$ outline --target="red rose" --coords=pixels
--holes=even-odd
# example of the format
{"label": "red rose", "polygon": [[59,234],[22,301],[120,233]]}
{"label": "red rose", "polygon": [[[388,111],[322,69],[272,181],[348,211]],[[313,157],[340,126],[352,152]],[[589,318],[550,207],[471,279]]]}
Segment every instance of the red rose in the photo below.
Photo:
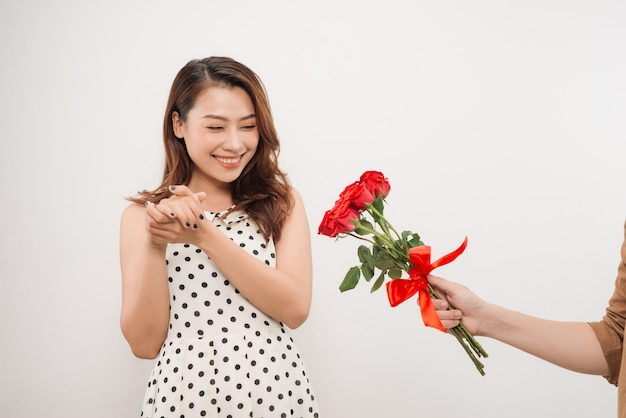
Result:
{"label": "red rose", "polygon": [[346,200],[350,202],[356,209],[360,211],[365,209],[365,204],[373,202],[375,197],[369,189],[363,184],[359,182],[355,182],[350,185],[346,187],[340,195],[340,200]]}
{"label": "red rose", "polygon": [[334,237],[341,233],[346,233],[354,230],[355,226],[351,221],[351,219],[358,220],[360,216],[358,211],[351,205],[350,201],[341,199],[340,198],[332,209],[326,212],[318,229],[318,234]]}
{"label": "red rose", "polygon": [[375,171],[365,171],[361,176],[359,180],[374,196],[381,195],[384,199],[389,193],[390,189],[390,185],[387,179],[381,172]]}

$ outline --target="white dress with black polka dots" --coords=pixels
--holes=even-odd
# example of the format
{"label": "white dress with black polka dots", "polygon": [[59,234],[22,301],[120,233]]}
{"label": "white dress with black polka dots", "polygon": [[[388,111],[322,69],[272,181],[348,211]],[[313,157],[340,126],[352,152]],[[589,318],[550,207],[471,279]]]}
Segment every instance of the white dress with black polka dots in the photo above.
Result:
{"label": "white dress with black polka dots", "polygon": [[[255,417],[318,417],[318,408],[303,362],[287,328],[281,323],[263,313],[239,293],[200,249],[190,244],[169,244],[166,256],[170,294],[170,322],[168,334],[150,377],[145,397],[141,417],[206,417]],[[220,213],[206,213],[209,219],[241,247],[269,265],[275,266],[275,252],[273,240],[266,242],[253,221],[244,212],[233,212],[221,220]]]}

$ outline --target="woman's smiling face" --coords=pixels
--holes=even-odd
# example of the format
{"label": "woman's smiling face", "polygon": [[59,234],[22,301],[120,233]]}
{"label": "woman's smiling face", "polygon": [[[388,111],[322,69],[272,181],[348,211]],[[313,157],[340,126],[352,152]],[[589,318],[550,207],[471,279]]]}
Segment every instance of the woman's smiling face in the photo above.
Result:
{"label": "woman's smiling face", "polygon": [[244,89],[239,87],[217,86],[211,86],[202,92],[197,98],[192,109],[188,112],[186,120],[181,120],[177,112],[172,115],[174,132],[177,137],[184,141],[189,155],[194,164],[192,177],[193,181],[205,181],[221,186],[231,183],[237,179],[255,154],[259,141],[259,135],[257,127],[255,109],[251,99]]}

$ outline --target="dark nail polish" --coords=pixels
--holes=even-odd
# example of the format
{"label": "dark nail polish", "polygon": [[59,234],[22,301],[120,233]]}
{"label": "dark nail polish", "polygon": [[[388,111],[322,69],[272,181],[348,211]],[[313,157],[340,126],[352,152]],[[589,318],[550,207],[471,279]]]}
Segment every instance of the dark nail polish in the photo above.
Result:
{"label": "dark nail polish", "polygon": [[175,217],[175,213],[173,212],[171,212],[170,215],[171,217]]}
{"label": "dark nail polish", "polygon": [[200,214],[199,217],[200,220],[204,220],[204,215],[202,214]]}
{"label": "dark nail polish", "polygon": [[198,228],[198,225],[194,223],[193,228],[196,229]]}
{"label": "dark nail polish", "polygon": [[189,227],[191,226],[189,222],[186,222],[186,226]]}
{"label": "dark nail polish", "polygon": [[176,186],[174,185],[170,185],[170,190],[172,190],[172,191],[176,189]]}

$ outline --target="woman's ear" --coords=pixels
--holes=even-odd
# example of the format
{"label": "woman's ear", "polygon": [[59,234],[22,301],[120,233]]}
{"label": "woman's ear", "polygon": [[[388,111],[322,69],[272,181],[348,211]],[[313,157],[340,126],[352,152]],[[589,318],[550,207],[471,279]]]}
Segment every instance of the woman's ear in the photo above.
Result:
{"label": "woman's ear", "polygon": [[179,115],[175,110],[172,114],[172,122],[174,135],[179,139],[184,139],[183,127],[183,123],[184,124]]}

